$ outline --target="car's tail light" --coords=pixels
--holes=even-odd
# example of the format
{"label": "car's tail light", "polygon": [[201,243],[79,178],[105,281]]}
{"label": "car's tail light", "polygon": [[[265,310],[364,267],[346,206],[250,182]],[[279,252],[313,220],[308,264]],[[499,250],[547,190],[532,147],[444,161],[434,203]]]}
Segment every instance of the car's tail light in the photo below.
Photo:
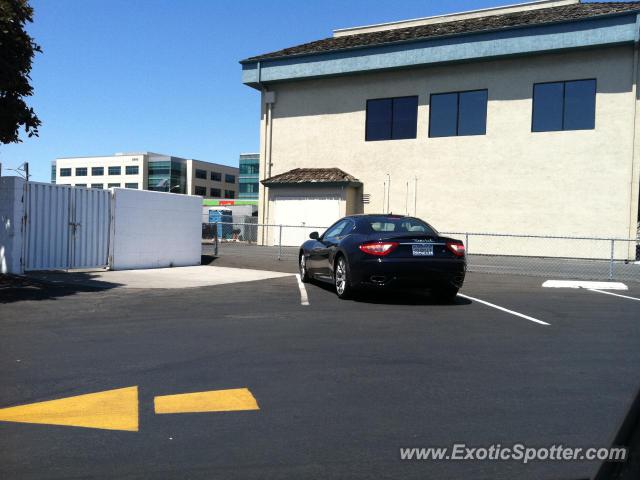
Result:
{"label": "car's tail light", "polygon": [[465,247],[463,243],[459,242],[447,242],[445,247],[455,255],[459,257],[463,257],[465,254]]}
{"label": "car's tail light", "polygon": [[398,242],[374,242],[372,243],[366,243],[359,246],[360,250],[365,253],[377,256],[386,256],[398,247]]}

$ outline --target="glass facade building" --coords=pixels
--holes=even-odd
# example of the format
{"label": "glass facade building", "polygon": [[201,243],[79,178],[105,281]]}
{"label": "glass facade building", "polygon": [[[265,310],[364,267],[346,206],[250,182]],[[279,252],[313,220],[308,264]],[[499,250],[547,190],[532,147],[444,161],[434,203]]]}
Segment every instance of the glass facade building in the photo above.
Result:
{"label": "glass facade building", "polygon": [[187,167],[185,160],[175,157],[155,155],[149,157],[148,168],[148,190],[155,191],[178,193],[186,193],[187,181],[186,175]]}
{"label": "glass facade building", "polygon": [[241,154],[239,158],[239,190],[238,199],[258,199],[259,183],[259,173],[260,155],[257,153],[253,154]]}

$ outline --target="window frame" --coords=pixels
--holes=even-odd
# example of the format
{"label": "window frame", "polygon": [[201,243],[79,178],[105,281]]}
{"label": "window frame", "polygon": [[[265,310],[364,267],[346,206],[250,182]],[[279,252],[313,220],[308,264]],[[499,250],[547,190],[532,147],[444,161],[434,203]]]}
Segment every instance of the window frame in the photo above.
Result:
{"label": "window frame", "polygon": [[[125,175],[139,175],[139,165],[128,165],[126,166],[125,167]],[[129,169],[135,169],[135,172],[130,172]]]}
{"label": "window frame", "polygon": [[[220,188],[212,187],[210,187],[209,190],[210,195],[209,196],[213,198],[221,198],[222,196],[222,192]],[[213,192],[216,191],[217,193],[217,195]]]}
{"label": "window frame", "polygon": [[[568,80],[560,80],[539,82],[535,82],[532,84],[531,97],[532,101],[531,118],[530,133],[543,133],[554,132],[577,131],[581,131],[596,130],[596,124],[597,100],[598,85],[598,81],[596,77],[591,77],[589,78],[576,78]],[[594,115],[593,128],[583,129],[564,129],[565,118],[566,98],[566,83],[579,82],[581,81],[594,81],[595,85],[594,98]],[[534,130],[535,106],[535,89],[536,85],[540,85],[557,84],[557,83],[562,84],[563,88],[562,93],[562,128],[559,130]]]}
{"label": "window frame", "polygon": [[[91,176],[104,176],[104,167],[102,166],[98,166],[94,167],[91,167]],[[95,173],[97,172],[102,172],[100,173]]]}
{"label": "window frame", "polygon": [[[197,186],[194,186],[194,195],[202,196],[205,197],[207,192],[206,193],[206,188],[207,187],[195,185]],[[204,193],[198,193],[199,188],[204,190]]]}
{"label": "window frame", "polygon": [[[460,137],[479,136],[483,136],[487,134],[488,104],[489,99],[488,92],[488,87],[486,88],[478,88],[465,90],[430,93],[429,98],[429,115],[428,138],[441,138]],[[460,95],[466,93],[472,93],[475,92],[486,92],[485,119],[485,126],[484,133],[459,135],[460,126]],[[456,94],[456,131],[455,135],[448,135],[432,136],[432,117],[433,113],[432,104],[432,99],[434,95],[451,95]]]}
{"label": "window frame", "polygon": [[[236,182],[237,176],[233,174],[224,173],[224,183],[231,184],[235,184]],[[229,180],[229,178],[232,178],[232,180]]]}
{"label": "window frame", "polygon": [[[122,174],[121,171],[121,166],[108,166],[107,170],[108,176],[119,176]],[[111,169],[118,169],[118,173],[113,173],[112,174]]]}
{"label": "window frame", "polygon": [[[139,189],[139,183],[137,182],[130,182],[123,184],[126,186],[123,188],[132,189]],[[135,185],[135,187],[131,186],[134,185]]]}
{"label": "window frame", "polygon": [[[207,174],[207,170],[203,169],[195,168],[194,171],[194,178],[201,180],[207,180],[208,176]],[[202,172],[205,174],[203,176],[199,176],[199,173]]]}
{"label": "window frame", "polygon": [[[386,141],[397,140],[414,140],[418,138],[419,105],[420,97],[418,93],[414,95],[408,95],[392,97],[382,97],[366,99],[365,106],[365,132],[364,141],[367,142]],[[416,119],[415,121],[416,133],[414,137],[396,138],[393,137],[394,113],[394,100],[401,99],[406,99],[409,98],[416,98]],[[368,122],[369,102],[375,101],[379,101],[382,100],[390,100],[391,104],[391,117],[390,121],[391,125],[390,137],[382,139],[368,139],[368,131],[369,133]]]}
{"label": "window frame", "polygon": [[60,172],[59,176],[62,177],[71,177],[72,175],[72,168],[70,167],[62,167],[64,168],[60,168]]}
{"label": "window frame", "polygon": [[[220,172],[210,171],[210,181],[221,182],[222,182],[222,173]],[[213,177],[215,176],[216,178]]]}
{"label": "window frame", "polygon": [[[89,173],[88,167],[75,167],[74,172],[74,176],[79,177],[84,177],[88,176],[88,171]],[[79,173],[79,171],[83,171],[83,173]]]}

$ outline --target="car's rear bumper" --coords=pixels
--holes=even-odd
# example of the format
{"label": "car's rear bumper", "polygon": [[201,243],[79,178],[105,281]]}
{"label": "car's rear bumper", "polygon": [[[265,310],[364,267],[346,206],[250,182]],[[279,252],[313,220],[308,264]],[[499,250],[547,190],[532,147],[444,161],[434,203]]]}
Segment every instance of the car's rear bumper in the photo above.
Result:
{"label": "car's rear bumper", "polygon": [[353,287],[364,286],[376,286],[380,287],[389,286],[424,287],[430,288],[439,287],[452,287],[459,288],[463,286],[466,270],[466,259],[426,259],[418,261],[413,258],[380,259],[373,258],[359,261],[351,265],[351,282]]}

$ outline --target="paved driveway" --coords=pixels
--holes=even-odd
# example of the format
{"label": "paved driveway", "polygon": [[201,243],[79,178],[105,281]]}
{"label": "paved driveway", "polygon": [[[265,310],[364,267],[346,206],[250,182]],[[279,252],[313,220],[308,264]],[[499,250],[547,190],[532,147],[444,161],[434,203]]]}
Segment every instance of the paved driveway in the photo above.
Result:
{"label": "paved driveway", "polygon": [[[454,442],[478,446],[524,444],[535,446],[609,446],[632,403],[640,383],[640,301],[585,290],[543,289],[541,279],[471,274],[455,305],[436,305],[427,294],[371,295],[356,301],[339,301],[331,290],[319,285],[307,285],[308,305],[302,305],[297,280],[291,275],[264,280],[182,289],[40,287],[1,293],[0,406],[7,407],[57,399],[87,405],[80,395],[122,389],[105,409],[105,415],[133,415],[139,428],[129,431],[36,424],[0,422],[0,477],[5,478],[399,478],[575,479],[591,477],[600,465],[596,462],[576,462],[400,461],[400,447],[451,446]],[[191,413],[159,414],[157,396],[179,409],[188,402],[172,401],[174,395],[247,389],[259,408]],[[623,295],[640,299],[640,290],[633,286]],[[130,408],[133,389],[137,387],[136,408]]]}

